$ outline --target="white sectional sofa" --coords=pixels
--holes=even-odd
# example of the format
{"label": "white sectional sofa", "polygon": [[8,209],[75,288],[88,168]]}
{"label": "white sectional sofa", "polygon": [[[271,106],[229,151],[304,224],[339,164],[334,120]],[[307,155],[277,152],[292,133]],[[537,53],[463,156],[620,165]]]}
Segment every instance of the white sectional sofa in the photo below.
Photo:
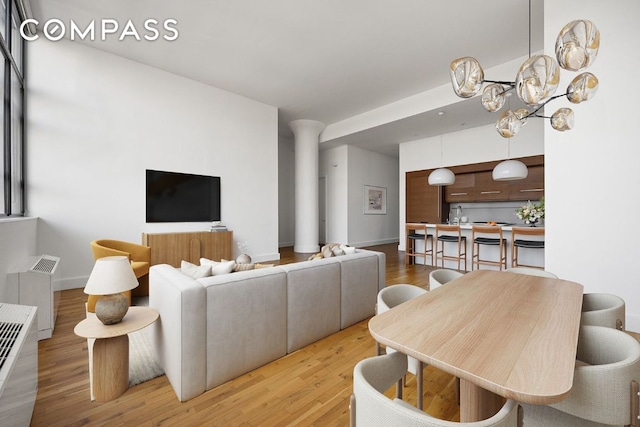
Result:
{"label": "white sectional sofa", "polygon": [[208,277],[196,280],[167,264],[151,266],[149,305],[159,311],[160,319],[151,326],[152,341],[160,362],[179,400],[186,401],[204,392],[373,315],[378,291],[385,286],[385,253],[359,249],[352,254]]}

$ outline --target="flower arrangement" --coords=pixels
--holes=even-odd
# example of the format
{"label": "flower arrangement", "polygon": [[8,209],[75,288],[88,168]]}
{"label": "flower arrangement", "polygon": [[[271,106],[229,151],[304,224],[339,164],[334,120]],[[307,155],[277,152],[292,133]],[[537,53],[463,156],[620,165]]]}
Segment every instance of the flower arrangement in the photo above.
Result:
{"label": "flower arrangement", "polygon": [[249,245],[247,241],[243,241],[245,242],[239,242],[238,241],[237,246],[241,254],[246,254],[248,250]]}
{"label": "flower arrangement", "polygon": [[540,220],[545,218],[545,208],[544,197],[542,197],[538,204],[533,204],[530,200],[526,204],[516,210],[516,214],[518,218],[524,220],[525,224],[534,226]]}

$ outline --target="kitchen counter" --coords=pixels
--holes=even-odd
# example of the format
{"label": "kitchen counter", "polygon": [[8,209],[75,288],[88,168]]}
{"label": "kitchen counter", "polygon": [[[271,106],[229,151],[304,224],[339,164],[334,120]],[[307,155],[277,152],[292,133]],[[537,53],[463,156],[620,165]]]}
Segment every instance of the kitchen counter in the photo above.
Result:
{"label": "kitchen counter", "polygon": [[[544,266],[544,250],[538,250],[530,249],[519,251],[519,259],[520,263],[524,264]],[[461,235],[466,236],[467,244],[467,270],[471,271],[472,267],[471,263],[472,251],[472,229],[473,225],[489,225],[485,223],[475,223],[460,223]],[[513,227],[529,227],[523,224],[503,223],[497,223],[496,227],[500,227],[507,242],[507,267],[511,268],[511,256],[512,242],[511,233]],[[481,245],[480,250],[482,259],[498,260],[498,247]],[[406,228],[412,229],[426,227],[427,233],[434,235],[434,246],[435,244],[435,223],[406,223]],[[457,262],[445,261],[444,268],[457,269]],[[450,254],[455,251],[452,245],[448,244],[445,247],[446,254]],[[422,251],[424,242],[416,241],[416,252]],[[481,265],[481,269],[493,269],[497,271],[498,267]],[[416,258],[417,263],[424,264],[424,258]],[[534,240],[536,237],[527,237],[528,240]],[[442,268],[440,260],[437,267]],[[427,257],[428,262],[432,261],[430,257]],[[543,229],[545,227],[535,227]]]}

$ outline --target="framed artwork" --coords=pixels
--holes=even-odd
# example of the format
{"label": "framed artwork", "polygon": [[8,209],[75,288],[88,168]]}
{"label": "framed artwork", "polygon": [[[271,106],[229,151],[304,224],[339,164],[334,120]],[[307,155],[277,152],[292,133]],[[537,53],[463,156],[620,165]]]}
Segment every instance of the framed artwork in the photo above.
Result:
{"label": "framed artwork", "polygon": [[387,214],[387,189],[383,187],[364,185],[364,214]]}

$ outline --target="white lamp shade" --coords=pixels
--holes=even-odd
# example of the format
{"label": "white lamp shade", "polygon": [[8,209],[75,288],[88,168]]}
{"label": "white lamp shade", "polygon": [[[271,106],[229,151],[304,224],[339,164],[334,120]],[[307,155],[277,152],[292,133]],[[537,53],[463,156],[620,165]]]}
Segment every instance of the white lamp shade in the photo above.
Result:
{"label": "white lamp shade", "polygon": [[451,185],[455,183],[455,176],[453,172],[448,169],[444,168],[440,168],[435,170],[429,175],[428,180],[429,185],[436,186],[442,186]]}
{"label": "white lamp shade", "polygon": [[97,259],[88,281],[84,289],[84,293],[92,295],[107,295],[119,293],[133,289],[138,286],[138,282],[136,278],[128,258],[124,256],[111,256]]}
{"label": "white lamp shade", "polygon": [[505,160],[497,165],[493,170],[492,175],[493,179],[497,181],[501,181],[518,180],[527,178],[528,174],[528,170],[525,164],[519,161],[515,160]]}

